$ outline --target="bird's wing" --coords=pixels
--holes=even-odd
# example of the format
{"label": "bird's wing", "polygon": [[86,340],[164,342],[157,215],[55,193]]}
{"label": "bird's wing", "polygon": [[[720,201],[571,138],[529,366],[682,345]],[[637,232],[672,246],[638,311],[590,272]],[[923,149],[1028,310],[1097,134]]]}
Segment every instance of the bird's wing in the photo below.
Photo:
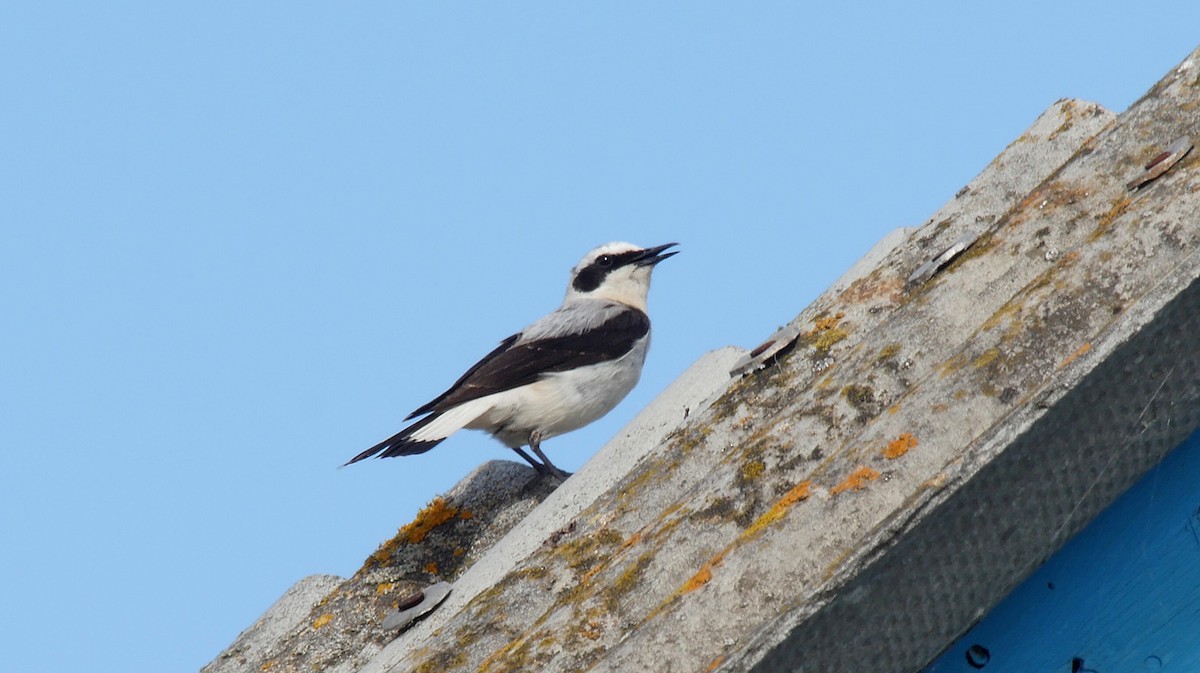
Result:
{"label": "bird's wing", "polygon": [[[443,394],[411,413],[409,419],[428,413],[446,410],[469,401],[535,382],[540,376],[619,358],[629,352],[637,341],[648,333],[650,324],[646,313],[631,307],[622,306],[615,310],[607,310],[607,318],[595,325],[578,319],[578,312],[560,309],[519,334],[508,337],[494,350],[473,366]],[[565,325],[555,325],[556,320]],[[579,326],[572,329],[572,322]]]}

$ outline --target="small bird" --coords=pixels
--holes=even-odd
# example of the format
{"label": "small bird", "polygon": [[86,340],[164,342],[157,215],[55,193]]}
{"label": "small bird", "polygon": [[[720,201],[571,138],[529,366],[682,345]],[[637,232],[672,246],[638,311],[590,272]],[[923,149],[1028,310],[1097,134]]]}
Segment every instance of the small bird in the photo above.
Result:
{"label": "small bird", "polygon": [[[650,341],[650,323],[647,313],[647,299],[653,267],[679,251],[665,252],[678,243],[646,248],[616,241],[593,249],[573,269],[562,306],[508,338],[462,375],[448,390],[410,414],[405,420],[422,417],[393,436],[353,457],[346,465],[377,455],[381,458],[424,453],[462,428],[486,431],[530,463],[540,475],[564,478],[570,475],[554,466],[539,446],[545,440],[585,426],[611,411],[632,389],[640,377]],[[540,462],[523,450],[528,445]]]}

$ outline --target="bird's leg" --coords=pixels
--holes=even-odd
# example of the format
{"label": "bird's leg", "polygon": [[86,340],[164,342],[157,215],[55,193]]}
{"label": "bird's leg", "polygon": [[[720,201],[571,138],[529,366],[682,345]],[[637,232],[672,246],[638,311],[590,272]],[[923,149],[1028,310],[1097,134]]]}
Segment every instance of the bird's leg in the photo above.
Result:
{"label": "bird's leg", "polygon": [[522,449],[518,447],[509,447],[531,465],[536,470],[539,475],[545,475],[549,473],[546,466],[538,462],[526,452]]}
{"label": "bird's leg", "polygon": [[544,471],[543,474],[549,474],[564,480],[572,474],[560,469],[551,462],[540,448],[540,442],[542,437],[540,432],[535,431],[530,434],[529,445],[534,454],[542,461]]}

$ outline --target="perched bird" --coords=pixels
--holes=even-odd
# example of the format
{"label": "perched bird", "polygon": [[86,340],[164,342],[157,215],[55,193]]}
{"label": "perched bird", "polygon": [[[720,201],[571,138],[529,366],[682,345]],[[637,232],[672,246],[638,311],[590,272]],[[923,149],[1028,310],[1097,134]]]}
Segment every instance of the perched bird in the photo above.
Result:
{"label": "perched bird", "polygon": [[[568,476],[548,459],[540,447],[542,441],[585,426],[611,411],[632,389],[639,379],[650,341],[650,323],[647,313],[647,297],[654,266],[678,251],[665,252],[677,243],[647,248],[617,241],[593,249],[574,267],[562,306],[508,338],[462,375],[447,391],[414,411],[405,420],[422,417],[393,436],[353,457],[346,465],[377,455],[382,458],[424,453],[461,428],[485,430],[526,460],[542,475]],[[541,462],[522,450],[527,445]]]}

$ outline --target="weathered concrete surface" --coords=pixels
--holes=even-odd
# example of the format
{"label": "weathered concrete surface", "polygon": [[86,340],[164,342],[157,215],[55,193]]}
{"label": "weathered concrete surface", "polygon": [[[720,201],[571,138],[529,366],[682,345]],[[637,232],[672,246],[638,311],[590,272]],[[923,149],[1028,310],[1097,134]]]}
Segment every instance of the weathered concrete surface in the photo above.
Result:
{"label": "weathered concrete surface", "polygon": [[[1200,83],[1195,54],[1118,119],[1090,104],[1061,100],[934,219],[846,289],[825,294],[797,319],[807,327],[792,350],[737,383],[703,413],[695,414],[621,480],[505,575],[429,633],[407,633],[367,670],[416,671],[745,670],[784,651],[789,638],[836,597],[855,602],[841,592],[927,516],[965,486],[1082,380],[1142,329],[1198,276],[1200,184],[1195,153],[1156,182],[1132,194],[1124,187],[1167,143],[1200,127]],[[967,231],[982,234],[972,248],[927,282],[910,288],[905,281],[915,268]],[[1054,539],[1079,524],[1074,509],[1051,527]],[[920,662],[871,659],[871,668],[909,670]],[[825,640],[857,643],[877,634],[852,633],[852,627]],[[1093,511],[1099,501],[1081,493],[1079,511]],[[863,666],[852,650],[841,668]],[[803,662],[780,657],[785,670]]]}
{"label": "weathered concrete surface", "polygon": [[496,460],[485,463],[459,482],[448,494],[435,499],[393,537],[372,554],[354,576],[346,580],[332,576],[308,577],[289,590],[256,624],[239,636],[233,645],[201,670],[205,673],[227,673],[269,670],[288,673],[317,670],[328,672],[355,671],[376,655],[396,634],[381,627],[384,618],[402,598],[443,579],[454,580],[553,490],[554,484],[534,479],[535,473],[527,464]]}
{"label": "weathered concrete surface", "polygon": [[342,583],[344,579],[334,575],[314,575],[305,578],[295,584],[266,611],[253,625],[242,632],[231,646],[202,670],[208,672],[249,670],[252,662],[266,661],[270,647],[299,626],[306,619],[321,600]]}

